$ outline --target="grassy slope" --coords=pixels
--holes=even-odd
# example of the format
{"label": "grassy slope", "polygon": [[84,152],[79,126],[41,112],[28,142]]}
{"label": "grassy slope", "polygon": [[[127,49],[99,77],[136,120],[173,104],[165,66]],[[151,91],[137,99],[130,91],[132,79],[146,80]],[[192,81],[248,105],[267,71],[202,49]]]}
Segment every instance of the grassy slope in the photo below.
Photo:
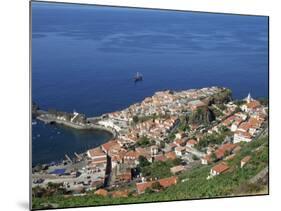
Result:
{"label": "grassy slope", "polygon": [[[237,154],[233,160],[227,161],[231,167],[229,171],[226,173],[216,177],[210,180],[206,180],[210,170],[211,166],[201,166],[179,175],[180,180],[183,179],[189,179],[185,182],[179,182],[178,184],[158,193],[148,193],[137,196],[130,196],[127,198],[119,198],[103,197],[90,194],[86,196],[74,197],[73,196],[66,198],[62,196],[54,196],[43,198],[33,198],[33,208],[42,208],[42,203],[55,203],[59,205],[59,207],[65,207],[97,205],[119,204],[145,202],[191,199],[200,198],[227,196],[246,194],[253,194],[264,193],[265,186],[247,189],[242,194],[240,191],[241,186],[248,186],[247,181],[268,165],[268,136],[248,144],[243,144],[242,150]],[[252,158],[248,164],[242,169],[240,167],[240,160],[245,156],[250,154]],[[254,150],[261,145],[263,146],[257,151]]]}

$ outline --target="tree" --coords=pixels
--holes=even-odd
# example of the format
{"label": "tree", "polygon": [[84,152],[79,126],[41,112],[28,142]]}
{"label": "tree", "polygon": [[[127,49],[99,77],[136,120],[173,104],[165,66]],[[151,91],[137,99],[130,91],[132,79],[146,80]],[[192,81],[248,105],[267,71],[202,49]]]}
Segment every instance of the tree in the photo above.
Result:
{"label": "tree", "polygon": [[138,116],[133,116],[133,122],[136,123],[140,120],[139,119]]}
{"label": "tree", "polygon": [[238,106],[236,107],[234,112],[237,113],[241,111],[241,108]]}
{"label": "tree", "polygon": [[258,98],[258,100],[262,105],[267,106],[268,106],[269,102],[268,98]]}
{"label": "tree", "polygon": [[147,158],[141,155],[140,157],[139,155],[139,166],[142,168],[146,166],[149,166],[150,164],[150,162],[146,159]]}
{"label": "tree", "polygon": [[192,155],[192,159],[195,160],[199,160],[199,159],[196,155]]}
{"label": "tree", "polygon": [[211,154],[211,159],[212,161],[216,161],[217,159],[217,157],[215,153],[213,151]]}
{"label": "tree", "polygon": [[165,142],[161,141],[160,144],[160,148],[163,148],[161,149],[165,148]]}
{"label": "tree", "polygon": [[140,146],[147,146],[151,144],[153,144],[153,142],[149,140],[146,136],[142,136],[137,142],[137,145]]}
{"label": "tree", "polygon": [[219,129],[219,132],[223,133],[229,131],[229,130],[226,126],[222,125]]}

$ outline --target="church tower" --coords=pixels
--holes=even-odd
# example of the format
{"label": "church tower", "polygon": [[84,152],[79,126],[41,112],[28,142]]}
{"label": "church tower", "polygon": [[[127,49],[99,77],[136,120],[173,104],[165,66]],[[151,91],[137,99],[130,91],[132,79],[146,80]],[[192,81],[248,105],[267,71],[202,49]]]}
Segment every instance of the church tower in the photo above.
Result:
{"label": "church tower", "polygon": [[249,93],[246,99],[247,103],[250,103],[252,101],[252,97],[251,97],[250,93]]}

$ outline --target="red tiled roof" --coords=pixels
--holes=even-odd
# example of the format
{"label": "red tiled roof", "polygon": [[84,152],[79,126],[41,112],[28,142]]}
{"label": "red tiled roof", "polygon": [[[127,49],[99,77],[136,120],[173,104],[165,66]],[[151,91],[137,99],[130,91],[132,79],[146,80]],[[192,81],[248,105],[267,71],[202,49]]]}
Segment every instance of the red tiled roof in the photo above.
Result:
{"label": "red tiled roof", "polygon": [[245,163],[249,162],[249,161],[251,158],[251,156],[246,156],[240,161]]}
{"label": "red tiled roof", "polygon": [[102,156],[106,156],[106,154],[102,151],[100,147],[98,147],[93,149],[92,149],[88,151],[90,156],[90,157],[94,157],[99,156],[97,157]]}
{"label": "red tiled roof", "polygon": [[131,171],[127,171],[129,172],[125,172],[117,176],[118,179],[121,180],[129,181],[133,178],[132,177]]}
{"label": "red tiled roof", "polygon": [[[175,185],[177,182],[177,178],[176,176],[172,176],[172,177],[160,179],[158,181],[162,187],[166,188],[172,185]],[[136,186],[138,193],[143,193],[146,189],[151,187],[153,183],[158,182],[156,181],[148,181],[150,182],[136,183]]]}
{"label": "red tiled roof", "polygon": [[184,166],[182,165],[177,165],[179,166],[175,166],[171,168],[170,169],[171,173],[175,174],[176,173],[180,172],[184,170]]}
{"label": "red tiled roof", "polygon": [[240,124],[239,129],[241,130],[248,131],[249,129],[250,127],[251,129],[251,124],[250,126],[249,122],[244,122]]}
{"label": "red tiled roof", "polygon": [[172,143],[169,144],[170,148],[171,146],[172,148],[178,146],[176,144],[172,142]]}
{"label": "red tiled roof", "polygon": [[104,163],[108,162],[107,161],[107,158],[106,157],[102,157],[100,158],[96,158],[91,161],[90,164]]}
{"label": "red tiled roof", "polygon": [[231,143],[227,143],[225,144],[224,144],[218,148],[215,152],[217,159],[220,159],[224,157],[225,152],[232,152],[232,151],[236,146],[236,145]]}
{"label": "red tiled roof", "polygon": [[184,143],[185,141],[181,139],[178,139],[173,142],[178,146],[180,146],[184,145]]}
{"label": "red tiled roof", "polygon": [[128,197],[129,191],[130,190],[124,190],[122,191],[116,191],[112,192],[112,196],[113,198],[120,197]]}
{"label": "red tiled roof", "polygon": [[136,183],[136,186],[138,193],[143,193],[146,189],[151,187],[153,183],[151,180],[150,182],[148,182]]}
{"label": "red tiled roof", "polygon": [[102,145],[102,149],[106,152],[108,152],[111,148],[115,146],[119,146],[119,145],[116,140],[111,140],[106,143]]}
{"label": "red tiled roof", "polygon": [[223,124],[226,126],[233,122],[235,120],[235,116],[233,115],[229,117],[223,121]]}
{"label": "red tiled roof", "polygon": [[156,161],[164,161],[168,159],[163,155],[157,155],[154,157]]}
{"label": "red tiled roof", "polygon": [[197,143],[198,142],[194,139],[191,139],[187,141],[187,144],[192,145],[196,145]]}
{"label": "red tiled roof", "polygon": [[165,153],[166,158],[168,159],[172,159],[173,160],[177,158],[175,152],[171,151],[172,152]]}
{"label": "red tiled roof", "polygon": [[127,152],[126,153],[124,156],[124,158],[135,159],[136,159],[141,155],[137,152],[132,150]]}
{"label": "red tiled roof", "polygon": [[224,162],[222,162],[218,164],[213,167],[212,170],[218,173],[222,173],[229,169],[229,166]]}
{"label": "red tiled roof", "polygon": [[104,189],[99,189],[96,191],[95,192],[96,195],[107,196],[108,195],[108,191]]}
{"label": "red tiled roof", "polygon": [[175,151],[184,151],[185,149],[185,147],[183,147],[179,146],[175,148]]}
{"label": "red tiled roof", "polygon": [[235,134],[241,136],[245,138],[251,139],[252,137],[250,133],[241,131],[236,131]]}
{"label": "red tiled roof", "polygon": [[253,101],[252,101],[248,103],[247,102],[247,107],[253,109],[254,109],[260,106],[262,104],[258,103],[260,102],[255,100]]}
{"label": "red tiled roof", "polygon": [[211,156],[212,155],[208,154],[206,155],[201,159],[208,161],[206,162],[209,162],[211,161]]}
{"label": "red tiled roof", "polygon": [[177,182],[177,177],[175,176],[171,176],[173,177],[165,178],[158,180],[158,181],[162,187],[166,188],[167,187],[172,186],[170,185],[175,185]]}

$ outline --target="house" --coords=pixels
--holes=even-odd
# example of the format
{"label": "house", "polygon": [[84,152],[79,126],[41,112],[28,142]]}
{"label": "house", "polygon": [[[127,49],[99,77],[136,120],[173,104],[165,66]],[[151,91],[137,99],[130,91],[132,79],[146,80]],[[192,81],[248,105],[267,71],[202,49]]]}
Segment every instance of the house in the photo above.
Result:
{"label": "house", "polygon": [[218,164],[211,168],[210,173],[211,176],[214,176],[219,175],[223,173],[229,169],[229,166],[224,162],[222,162]]}
{"label": "house", "polygon": [[158,146],[155,145],[150,147],[150,151],[151,155],[156,155],[158,152]]}
{"label": "house", "polygon": [[237,131],[248,132],[248,131],[251,126],[249,123],[250,122],[245,122],[241,123],[239,127],[238,126]]}
{"label": "house", "polygon": [[172,151],[165,153],[165,157],[168,159],[174,160],[178,157],[176,157],[176,153]]}
{"label": "house", "polygon": [[181,139],[185,137],[185,134],[182,132],[178,132],[180,133],[176,133],[175,136],[176,139]]}
{"label": "house", "polygon": [[175,148],[175,152],[176,156],[182,156],[185,152],[186,148],[185,150],[185,147],[179,146]]}
{"label": "house", "polygon": [[250,133],[249,132],[237,131],[234,133],[234,136],[233,143],[238,143],[243,141],[244,142],[248,142],[252,141],[252,137]]}
{"label": "house", "polygon": [[204,165],[209,165],[207,164],[211,163],[211,154],[209,154],[205,155],[205,156],[201,158],[201,164]]}
{"label": "house", "polygon": [[160,179],[158,181],[162,187],[166,188],[171,186],[177,184],[177,176],[172,176],[172,177]]}
{"label": "house", "polygon": [[113,168],[117,166],[117,164],[123,163],[123,159],[125,155],[127,152],[128,151],[122,148],[121,149],[117,151],[113,151],[111,150],[110,149],[109,154],[111,158],[112,169]]}
{"label": "house", "polygon": [[126,153],[123,158],[124,159],[124,163],[129,165],[134,166],[138,165],[139,163],[138,159],[140,155],[138,152],[132,150],[127,152]]}
{"label": "house", "polygon": [[180,173],[185,170],[185,167],[182,165],[177,165],[179,166],[175,166],[171,168],[170,169],[171,173],[175,175],[176,174]]}
{"label": "house", "polygon": [[123,172],[120,174],[116,176],[116,181],[121,182],[130,182],[132,179],[132,175],[131,170],[126,170],[128,171]]}
{"label": "house", "polygon": [[194,139],[191,139],[187,141],[186,146],[189,147],[193,147],[199,143]]}
{"label": "house", "polygon": [[245,156],[240,162],[240,167],[242,168],[250,161],[251,157],[252,156]]}
{"label": "house", "polygon": [[235,115],[230,115],[232,116],[227,117],[222,123],[223,126],[230,127],[231,125],[235,120]]}
{"label": "house", "polygon": [[120,146],[117,142],[116,140],[111,140],[106,143],[101,145],[102,150],[106,153],[108,153],[111,148]]}
{"label": "house", "polygon": [[151,148],[147,148],[138,147],[134,149],[136,150],[135,151],[140,155],[138,156],[142,156],[146,158],[147,160],[151,160],[151,156],[152,158],[151,153]]}
{"label": "house", "polygon": [[146,189],[151,188],[151,187],[153,183],[152,181],[150,181],[146,182],[136,183],[136,187],[138,194],[140,194],[144,193]]}
{"label": "house", "polygon": [[111,195],[113,198],[128,197],[129,193],[129,190],[118,190],[120,191],[115,191],[111,193]]}
{"label": "house", "polygon": [[167,159],[164,155],[160,154],[154,156],[154,161],[162,161],[163,162],[167,160]]}
{"label": "house", "polygon": [[227,143],[222,145],[213,153],[215,153],[217,160],[223,159],[226,155],[227,154],[231,154],[234,149],[235,149],[236,145],[231,143]]}
{"label": "house", "polygon": [[178,146],[173,142],[169,144],[169,148],[172,150],[173,150]]}
{"label": "house", "polygon": [[87,151],[87,155],[91,160],[91,165],[94,166],[103,165],[107,163],[107,155],[102,151],[100,147],[98,147]]}
{"label": "house", "polygon": [[108,196],[108,191],[104,189],[100,188],[102,189],[99,189],[93,193],[96,195],[103,196],[105,196],[103,197]]}
{"label": "house", "polygon": [[185,141],[182,139],[178,139],[173,142],[177,147],[180,146],[184,146],[185,145]]}
{"label": "house", "polygon": [[118,125],[111,119],[106,119],[108,120],[102,120],[98,121],[98,124],[107,128],[112,128],[118,132],[122,130],[122,128]]}
{"label": "house", "polygon": [[141,194],[145,192],[145,190],[151,188],[154,183],[159,182],[160,185],[164,188],[170,187],[171,186],[177,184],[177,176],[172,176],[172,177],[160,179],[155,181],[150,181],[146,182],[136,183],[136,187],[138,194]]}
{"label": "house", "polygon": [[200,100],[194,100],[189,102],[188,101],[188,105],[191,109],[193,111],[198,110],[196,109],[204,107],[207,105],[205,103]]}
{"label": "house", "polygon": [[260,106],[261,108],[261,105],[259,101],[252,99],[251,100],[247,100],[247,103],[241,106],[241,110],[247,112],[252,112],[259,108]]}

